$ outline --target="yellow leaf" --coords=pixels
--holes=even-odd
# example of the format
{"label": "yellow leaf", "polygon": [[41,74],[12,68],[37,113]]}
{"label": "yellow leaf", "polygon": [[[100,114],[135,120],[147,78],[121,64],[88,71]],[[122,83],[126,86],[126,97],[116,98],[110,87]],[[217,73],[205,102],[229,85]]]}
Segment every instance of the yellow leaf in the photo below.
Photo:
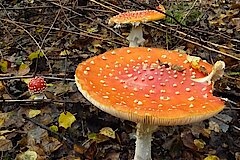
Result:
{"label": "yellow leaf", "polygon": [[59,123],[59,127],[64,127],[66,129],[72,126],[70,125],[76,120],[75,116],[70,113],[71,112],[66,112],[66,114],[63,112],[62,112],[59,117],[58,122]]}
{"label": "yellow leaf", "polygon": [[35,31],[38,33],[41,33],[43,30],[43,25],[39,25],[36,29]]}
{"label": "yellow leaf", "polygon": [[36,110],[30,109],[29,114],[28,112],[28,117],[31,118],[32,118],[36,116],[41,113],[41,110]]}
{"label": "yellow leaf", "polygon": [[89,134],[88,135],[88,139],[90,139],[96,141],[97,143],[101,143],[106,141],[110,139],[106,136],[101,134],[95,133],[91,133]]}
{"label": "yellow leaf", "polygon": [[5,120],[9,118],[9,113],[0,113],[0,127],[4,124]]}
{"label": "yellow leaf", "polygon": [[43,52],[42,52],[39,50],[36,51],[31,53],[28,57],[29,60],[32,60],[38,58],[43,57]]}
{"label": "yellow leaf", "polygon": [[23,78],[20,80],[27,84],[30,82],[31,78]]}
{"label": "yellow leaf", "polygon": [[90,33],[98,32],[98,31],[97,27],[92,27],[94,28],[89,28],[88,27],[87,32]]}
{"label": "yellow leaf", "polygon": [[4,73],[6,73],[8,68],[8,61],[4,60],[1,60],[0,65],[1,71]]}
{"label": "yellow leaf", "polygon": [[18,155],[16,159],[19,160],[37,160],[38,155],[37,154],[35,151],[32,151],[28,150],[28,151],[22,153]]}
{"label": "yellow leaf", "polygon": [[195,139],[194,141],[195,147],[196,145],[198,149],[203,149],[204,148],[206,144],[203,140],[199,139]]}
{"label": "yellow leaf", "polygon": [[217,156],[213,155],[209,155],[205,158],[203,159],[205,160],[220,160]]}
{"label": "yellow leaf", "polygon": [[109,127],[105,127],[100,130],[100,134],[101,134],[114,139],[116,138],[115,135],[115,131],[113,131],[113,129]]}
{"label": "yellow leaf", "polygon": [[70,54],[71,53],[67,50],[64,50],[60,52],[60,56],[65,56]]}
{"label": "yellow leaf", "polygon": [[25,74],[29,73],[30,70],[29,65],[22,63],[19,68],[18,73],[18,75],[27,75]]}
{"label": "yellow leaf", "polygon": [[0,91],[2,91],[6,88],[5,87],[2,82],[1,80],[0,83]]}
{"label": "yellow leaf", "polygon": [[50,125],[50,129],[54,132],[58,132],[58,127],[56,125],[52,125],[51,127]]}

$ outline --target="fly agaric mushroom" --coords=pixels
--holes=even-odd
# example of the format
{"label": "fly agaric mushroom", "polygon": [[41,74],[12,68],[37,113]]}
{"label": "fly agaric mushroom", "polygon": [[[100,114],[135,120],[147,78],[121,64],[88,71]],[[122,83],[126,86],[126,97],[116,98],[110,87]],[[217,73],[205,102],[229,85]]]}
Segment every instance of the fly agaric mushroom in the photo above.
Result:
{"label": "fly agaric mushroom", "polygon": [[[86,61],[79,64],[75,73],[75,80],[79,90],[88,100],[100,109],[114,116],[124,119],[132,121],[137,123],[135,156],[134,160],[151,160],[151,146],[152,134],[156,129],[158,125],[168,126],[173,125],[182,125],[201,121],[211,117],[221,111],[224,107],[224,102],[219,98],[212,95],[212,86],[204,83],[199,83],[192,81],[192,78],[199,78],[204,77],[203,73],[191,67],[186,59],[186,55],[175,51],[168,51],[163,49],[139,47],[133,48],[122,48],[107,52],[101,55],[91,58]],[[201,60],[198,65],[204,66],[209,73],[212,67],[210,64]]]}
{"label": "fly agaric mushroom", "polygon": [[[143,45],[143,44],[145,40],[143,37],[143,32],[141,23],[158,20],[163,19],[165,18],[165,14],[159,12],[155,10],[143,10],[139,11],[134,11],[121,13],[111,18],[110,17],[109,24],[111,24],[116,23],[116,27],[119,27],[121,23],[122,24],[132,23],[132,28],[130,33],[127,39],[130,42],[129,47],[138,47],[139,45]],[[165,8],[161,5],[160,5],[156,8],[159,10],[163,12],[165,12]]]}
{"label": "fly agaric mushroom", "polygon": [[28,89],[31,95],[32,94],[34,95],[34,99],[45,99],[46,97],[43,92],[44,92],[44,91],[46,88],[46,83],[44,79],[45,78],[39,77],[36,77],[32,78],[28,84]]}

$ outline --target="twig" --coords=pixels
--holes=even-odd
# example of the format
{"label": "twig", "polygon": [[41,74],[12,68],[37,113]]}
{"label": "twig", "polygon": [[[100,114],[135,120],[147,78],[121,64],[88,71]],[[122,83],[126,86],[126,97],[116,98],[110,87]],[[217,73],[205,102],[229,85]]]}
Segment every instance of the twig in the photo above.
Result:
{"label": "twig", "polygon": [[54,2],[50,2],[53,4],[57,6],[61,7],[74,13],[77,15],[82,16],[89,20],[98,24],[106,28],[114,33],[120,37],[124,39],[126,38],[115,31],[111,28],[108,27],[104,24],[99,22],[94,19],[90,18],[89,17],[79,13],[67,7],[66,7]]}
{"label": "twig", "polygon": [[[73,34],[80,35],[93,38],[98,39],[105,41],[108,41],[113,43],[118,44],[122,46],[127,46],[126,44],[119,42],[117,42],[108,38],[99,37],[87,34],[80,32],[76,32],[62,29],[58,28],[54,28],[56,27],[52,28],[52,30],[60,31]],[[14,21],[15,23],[28,26],[33,27],[38,27],[38,25],[31,24],[27,23]],[[42,28],[48,29],[51,27],[47,26],[42,26]],[[7,19],[0,19],[0,20],[4,21]]]}
{"label": "twig", "polygon": [[[0,81],[6,80],[19,79],[26,78],[30,78],[34,77],[34,75],[30,75],[20,76],[13,76],[9,75],[9,77],[4,76],[6,77],[0,77]],[[46,79],[57,80],[63,81],[63,80],[67,81],[71,81],[74,82],[75,80],[71,78],[64,78],[66,79],[57,77],[47,76],[38,75],[36,76],[40,76]]]}
{"label": "twig", "polygon": [[181,24],[183,22],[192,10],[195,6],[197,1],[199,0],[195,0],[193,4],[189,10],[184,16],[181,21]]}
{"label": "twig", "polygon": [[5,100],[0,100],[0,103],[22,103],[26,104],[27,103],[48,103],[52,102],[61,103],[77,103],[80,101],[75,101],[61,100],[45,99],[38,99],[34,100],[28,99],[24,99],[20,100],[16,99],[3,99]]}
{"label": "twig", "polygon": [[28,118],[26,115],[23,115],[23,117],[24,119],[29,121],[33,123],[41,128],[46,130],[52,134],[57,136],[58,137],[62,140],[66,142],[67,142],[68,147],[72,149],[74,144],[74,142],[64,136],[57,132],[53,132],[50,128],[42,124],[41,124],[35,120],[33,119]]}
{"label": "twig", "polygon": [[31,34],[31,33],[27,31],[24,27],[21,26],[16,23],[14,23],[16,22],[11,20],[5,19],[0,19],[2,20],[9,23],[13,24],[22,29],[30,36],[38,47],[40,51],[40,53],[41,51],[47,61],[49,66],[49,69],[52,70],[51,66],[48,59],[46,55],[39,44],[36,40]]}
{"label": "twig", "polygon": [[[174,34],[174,36],[181,39],[193,44],[201,47],[210,51],[212,51],[216,53],[218,53],[224,55],[228,57],[230,57],[237,60],[240,60],[240,58],[237,57],[230,54],[225,53],[221,51],[216,50],[212,48],[208,47],[205,45],[201,44],[197,42],[192,41],[188,39]],[[160,30],[164,32],[166,31],[158,27],[152,25],[146,24],[144,25],[146,25],[154,28],[158,30]],[[186,34],[177,30],[175,31],[178,33],[186,36]],[[161,24],[159,24],[165,27],[167,27]],[[189,35],[188,37],[193,37]]]}
{"label": "twig", "polygon": [[94,0],[89,0],[92,2],[98,4],[103,7],[108,9],[117,13],[121,13],[120,12],[113,9],[112,8],[105,5],[101,3]]}

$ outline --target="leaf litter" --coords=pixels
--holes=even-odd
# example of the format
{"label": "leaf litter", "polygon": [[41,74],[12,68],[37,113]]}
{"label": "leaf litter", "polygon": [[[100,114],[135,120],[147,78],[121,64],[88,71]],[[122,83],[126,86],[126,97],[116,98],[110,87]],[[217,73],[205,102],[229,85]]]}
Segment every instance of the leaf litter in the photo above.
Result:
{"label": "leaf litter", "polygon": [[[77,64],[86,59],[114,48],[126,46],[128,42],[121,37],[126,37],[129,32],[129,27],[122,28],[110,30],[107,22],[110,17],[117,14],[112,10],[108,10],[106,6],[118,11],[129,10],[138,10],[140,7],[130,1],[121,1],[110,0],[105,2],[99,1],[102,5],[96,4],[92,1],[82,1],[76,2],[65,0],[58,3],[47,1],[3,1],[0,7],[1,11],[0,50],[1,59],[0,64],[0,104],[0,150],[4,159],[26,159],[30,160],[51,159],[119,159],[125,160],[132,159],[134,152],[134,137],[135,123],[123,121],[104,113],[96,108],[79,93],[74,83],[74,72]],[[198,61],[193,57],[199,57],[213,64],[219,60],[224,60],[226,64],[225,75],[214,83],[214,94],[227,98],[226,109],[220,114],[215,117],[200,123],[191,125],[171,127],[162,127],[159,132],[154,133],[154,142],[152,148],[153,159],[202,159],[207,160],[230,159],[239,159],[240,141],[239,136],[240,132],[239,109],[240,78],[239,61],[190,42],[202,41],[204,46],[239,58],[240,43],[239,24],[239,5],[237,1],[233,2],[215,1],[198,2],[186,1],[181,2],[173,1],[162,1],[169,13],[184,24],[195,28],[195,32],[190,32],[185,26],[179,27],[173,19],[169,18],[156,26],[167,25],[163,32],[145,25],[144,29],[147,47],[180,48],[190,55],[191,67],[196,67],[202,72],[207,74],[205,69],[198,65]],[[43,76],[47,80],[48,86],[46,93],[47,100],[42,101],[32,101],[27,86],[28,80],[36,75]],[[187,42],[175,36],[176,28],[180,31],[189,34]],[[158,5],[157,1],[151,1],[149,5],[154,6]],[[182,70],[179,66],[175,66],[175,70]]]}

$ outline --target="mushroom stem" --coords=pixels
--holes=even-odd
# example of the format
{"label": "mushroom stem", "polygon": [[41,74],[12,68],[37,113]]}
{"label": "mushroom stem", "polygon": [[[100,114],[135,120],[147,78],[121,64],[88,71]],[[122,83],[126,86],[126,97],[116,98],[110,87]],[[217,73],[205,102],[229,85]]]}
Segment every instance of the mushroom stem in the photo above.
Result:
{"label": "mushroom stem", "polygon": [[143,37],[143,32],[142,25],[140,24],[136,24],[135,26],[135,23],[132,27],[131,32],[130,31],[128,38],[127,36],[127,40],[131,43],[129,43],[129,47],[138,47],[139,45],[143,45],[143,44],[145,40]]}
{"label": "mushroom stem", "polygon": [[34,100],[47,99],[46,95],[43,93],[37,93],[39,94],[34,94],[33,97]]}
{"label": "mushroom stem", "polygon": [[136,138],[136,144],[134,160],[151,160],[151,149],[152,133],[155,132],[158,127],[156,126],[142,123],[138,123],[137,125]]}

